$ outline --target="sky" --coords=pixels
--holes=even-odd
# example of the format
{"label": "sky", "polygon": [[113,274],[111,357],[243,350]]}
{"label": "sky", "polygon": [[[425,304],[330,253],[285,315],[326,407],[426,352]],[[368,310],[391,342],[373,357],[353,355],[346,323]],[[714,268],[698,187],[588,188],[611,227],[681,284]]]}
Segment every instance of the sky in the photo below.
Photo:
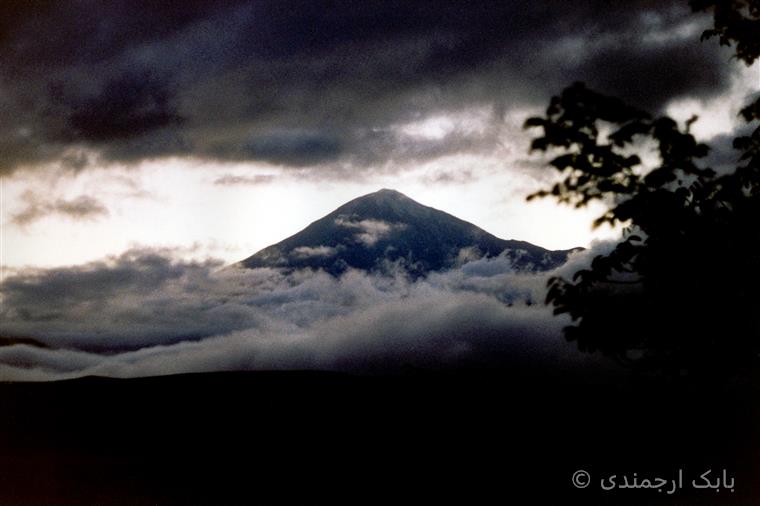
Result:
{"label": "sky", "polygon": [[[708,162],[719,168],[736,160],[730,145],[738,111],[760,87],[758,67],[747,68],[730,58],[731,50],[698,38],[711,21],[708,14],[694,14],[683,0],[450,2],[405,0],[388,2],[243,0],[163,2],[83,0],[60,2],[4,1],[0,7],[0,263],[5,311],[14,311],[11,320],[38,322],[0,330],[59,341],[91,313],[67,313],[71,308],[27,318],[21,307],[48,304],[51,296],[39,290],[33,305],[29,285],[55,287],[56,280],[93,277],[101,283],[77,311],[113,290],[106,280],[115,273],[132,273],[163,296],[170,292],[184,300],[184,290],[172,285],[244,258],[295,233],[354,197],[392,187],[421,203],[463,218],[502,238],[523,240],[551,249],[598,246],[619,235],[619,230],[590,228],[603,207],[574,210],[548,200],[525,202],[525,196],[548,185],[556,176],[539,154],[528,152],[532,134],[521,127],[526,118],[543,112],[551,97],[576,80],[656,114],[668,114],[683,122],[698,113],[693,133],[713,146]],[[90,329],[97,336],[115,328],[112,322]],[[139,342],[155,346],[164,342],[140,333]],[[165,267],[155,272],[141,263],[152,259]],[[190,332],[196,337],[218,334],[209,328]],[[111,312],[122,315],[131,301]],[[157,276],[162,282],[147,282],[144,276]],[[174,269],[177,277],[156,275]],[[137,297],[126,287],[122,297]],[[223,325],[225,333],[241,330]]]}
{"label": "sky", "polygon": [[0,171],[2,175],[2,268],[77,265],[138,246],[171,247],[192,258],[214,257],[231,263],[292,234],[352,198],[387,187],[472,222],[502,238],[525,240],[552,249],[588,246],[593,239],[612,237],[616,231],[590,229],[601,207],[576,211],[546,202],[525,203],[523,198],[555,177],[528,149],[531,134],[520,128],[527,117],[542,112],[550,97],[577,79],[654,112],[667,112],[681,119],[700,113],[695,132],[705,141],[732,132],[736,112],[757,85],[757,69],[744,69],[716,44],[695,43],[709,18],[691,13],[684,2],[604,2],[587,0],[579,2],[366,2],[168,2],[3,2],[0,44]]}

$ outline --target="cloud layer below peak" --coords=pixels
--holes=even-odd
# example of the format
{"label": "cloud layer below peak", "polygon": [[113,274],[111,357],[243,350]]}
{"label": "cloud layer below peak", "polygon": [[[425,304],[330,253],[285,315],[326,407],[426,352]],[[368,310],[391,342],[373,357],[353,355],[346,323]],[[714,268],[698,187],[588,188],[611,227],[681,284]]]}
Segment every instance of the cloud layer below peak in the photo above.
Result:
{"label": "cloud layer below peak", "polygon": [[[356,372],[398,371],[407,368],[438,369],[454,367],[522,366],[585,367],[597,360],[581,355],[560,337],[565,318],[556,317],[542,304],[546,275],[515,273],[504,257],[474,260],[459,268],[412,281],[401,272],[380,276],[352,270],[337,278],[319,271],[297,271],[286,274],[274,269],[221,268],[217,262],[185,262],[176,260],[166,251],[134,250],[114,258],[77,267],[20,272],[2,283],[2,334],[7,337],[33,337],[40,345],[25,341],[0,347],[0,378],[7,380],[47,380],[94,374],[121,377],[224,370],[310,369]],[[588,253],[574,256],[564,269],[569,271],[588,262]]]}

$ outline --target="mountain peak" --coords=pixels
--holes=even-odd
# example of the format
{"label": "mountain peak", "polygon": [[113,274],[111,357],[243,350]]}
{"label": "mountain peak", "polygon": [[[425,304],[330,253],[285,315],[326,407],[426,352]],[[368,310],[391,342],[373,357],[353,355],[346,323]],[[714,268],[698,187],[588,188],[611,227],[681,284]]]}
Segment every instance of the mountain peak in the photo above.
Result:
{"label": "mountain peak", "polygon": [[545,270],[563,263],[567,255],[566,251],[552,252],[526,242],[500,239],[472,224],[439,210],[423,205],[395,190],[385,188],[372,193],[355,198],[319,220],[314,222],[297,234],[264,249],[241,262],[242,266],[250,268],[271,267],[291,269],[308,268],[323,269],[332,274],[339,274],[350,268],[373,271],[386,269],[389,265],[402,264],[412,275],[424,275],[428,272],[450,268],[472,259],[506,255],[517,270]]}
{"label": "mountain peak", "polygon": [[396,190],[387,188],[383,188],[369,195],[389,195],[406,197],[404,194]]}
{"label": "mountain peak", "polygon": [[393,189],[384,188],[372,193],[365,196],[366,197],[383,198],[400,199],[413,200],[404,194],[398,191]]}
{"label": "mountain peak", "polygon": [[405,202],[409,204],[421,205],[406,195],[394,189],[383,188],[375,192],[358,197],[349,202],[348,204],[359,201],[392,202]]}

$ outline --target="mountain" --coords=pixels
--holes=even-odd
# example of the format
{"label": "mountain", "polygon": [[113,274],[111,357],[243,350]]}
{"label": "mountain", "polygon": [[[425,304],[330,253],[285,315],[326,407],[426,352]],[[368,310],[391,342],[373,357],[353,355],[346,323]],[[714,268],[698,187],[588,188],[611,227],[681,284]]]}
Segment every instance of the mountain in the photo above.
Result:
{"label": "mountain", "polygon": [[332,274],[339,274],[350,267],[370,271],[384,271],[399,263],[415,276],[453,267],[483,257],[508,256],[517,270],[534,271],[547,270],[562,264],[571,250],[551,251],[523,241],[501,239],[470,223],[439,210],[422,205],[397,191],[384,189],[350,201],[326,216],[312,223],[300,232],[249,257],[238,263],[247,268],[272,267],[293,269],[306,268],[321,268]]}

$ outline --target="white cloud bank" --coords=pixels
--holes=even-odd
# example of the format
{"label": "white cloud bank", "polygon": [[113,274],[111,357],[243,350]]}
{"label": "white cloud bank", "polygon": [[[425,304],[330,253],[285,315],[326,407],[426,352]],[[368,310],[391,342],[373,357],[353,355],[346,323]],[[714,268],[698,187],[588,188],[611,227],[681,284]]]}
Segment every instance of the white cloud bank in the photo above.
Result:
{"label": "white cloud bank", "polygon": [[[178,262],[167,251],[133,250],[121,256],[77,267],[21,272],[3,282],[0,336],[33,337],[48,347],[20,343],[0,347],[0,380],[48,380],[90,375],[129,377],[189,372],[233,370],[307,369],[359,372],[395,371],[411,367],[429,369],[476,366],[545,365],[558,368],[585,367],[597,360],[580,354],[561,337],[561,328],[569,322],[564,317],[554,317],[543,303],[547,277],[558,272],[535,275],[513,272],[506,258],[474,260],[460,268],[411,282],[401,271],[390,277],[349,271],[337,279],[322,272],[300,271],[287,274],[271,269],[220,269],[219,262]],[[594,251],[575,255],[559,272],[567,275],[588,262]]]}

